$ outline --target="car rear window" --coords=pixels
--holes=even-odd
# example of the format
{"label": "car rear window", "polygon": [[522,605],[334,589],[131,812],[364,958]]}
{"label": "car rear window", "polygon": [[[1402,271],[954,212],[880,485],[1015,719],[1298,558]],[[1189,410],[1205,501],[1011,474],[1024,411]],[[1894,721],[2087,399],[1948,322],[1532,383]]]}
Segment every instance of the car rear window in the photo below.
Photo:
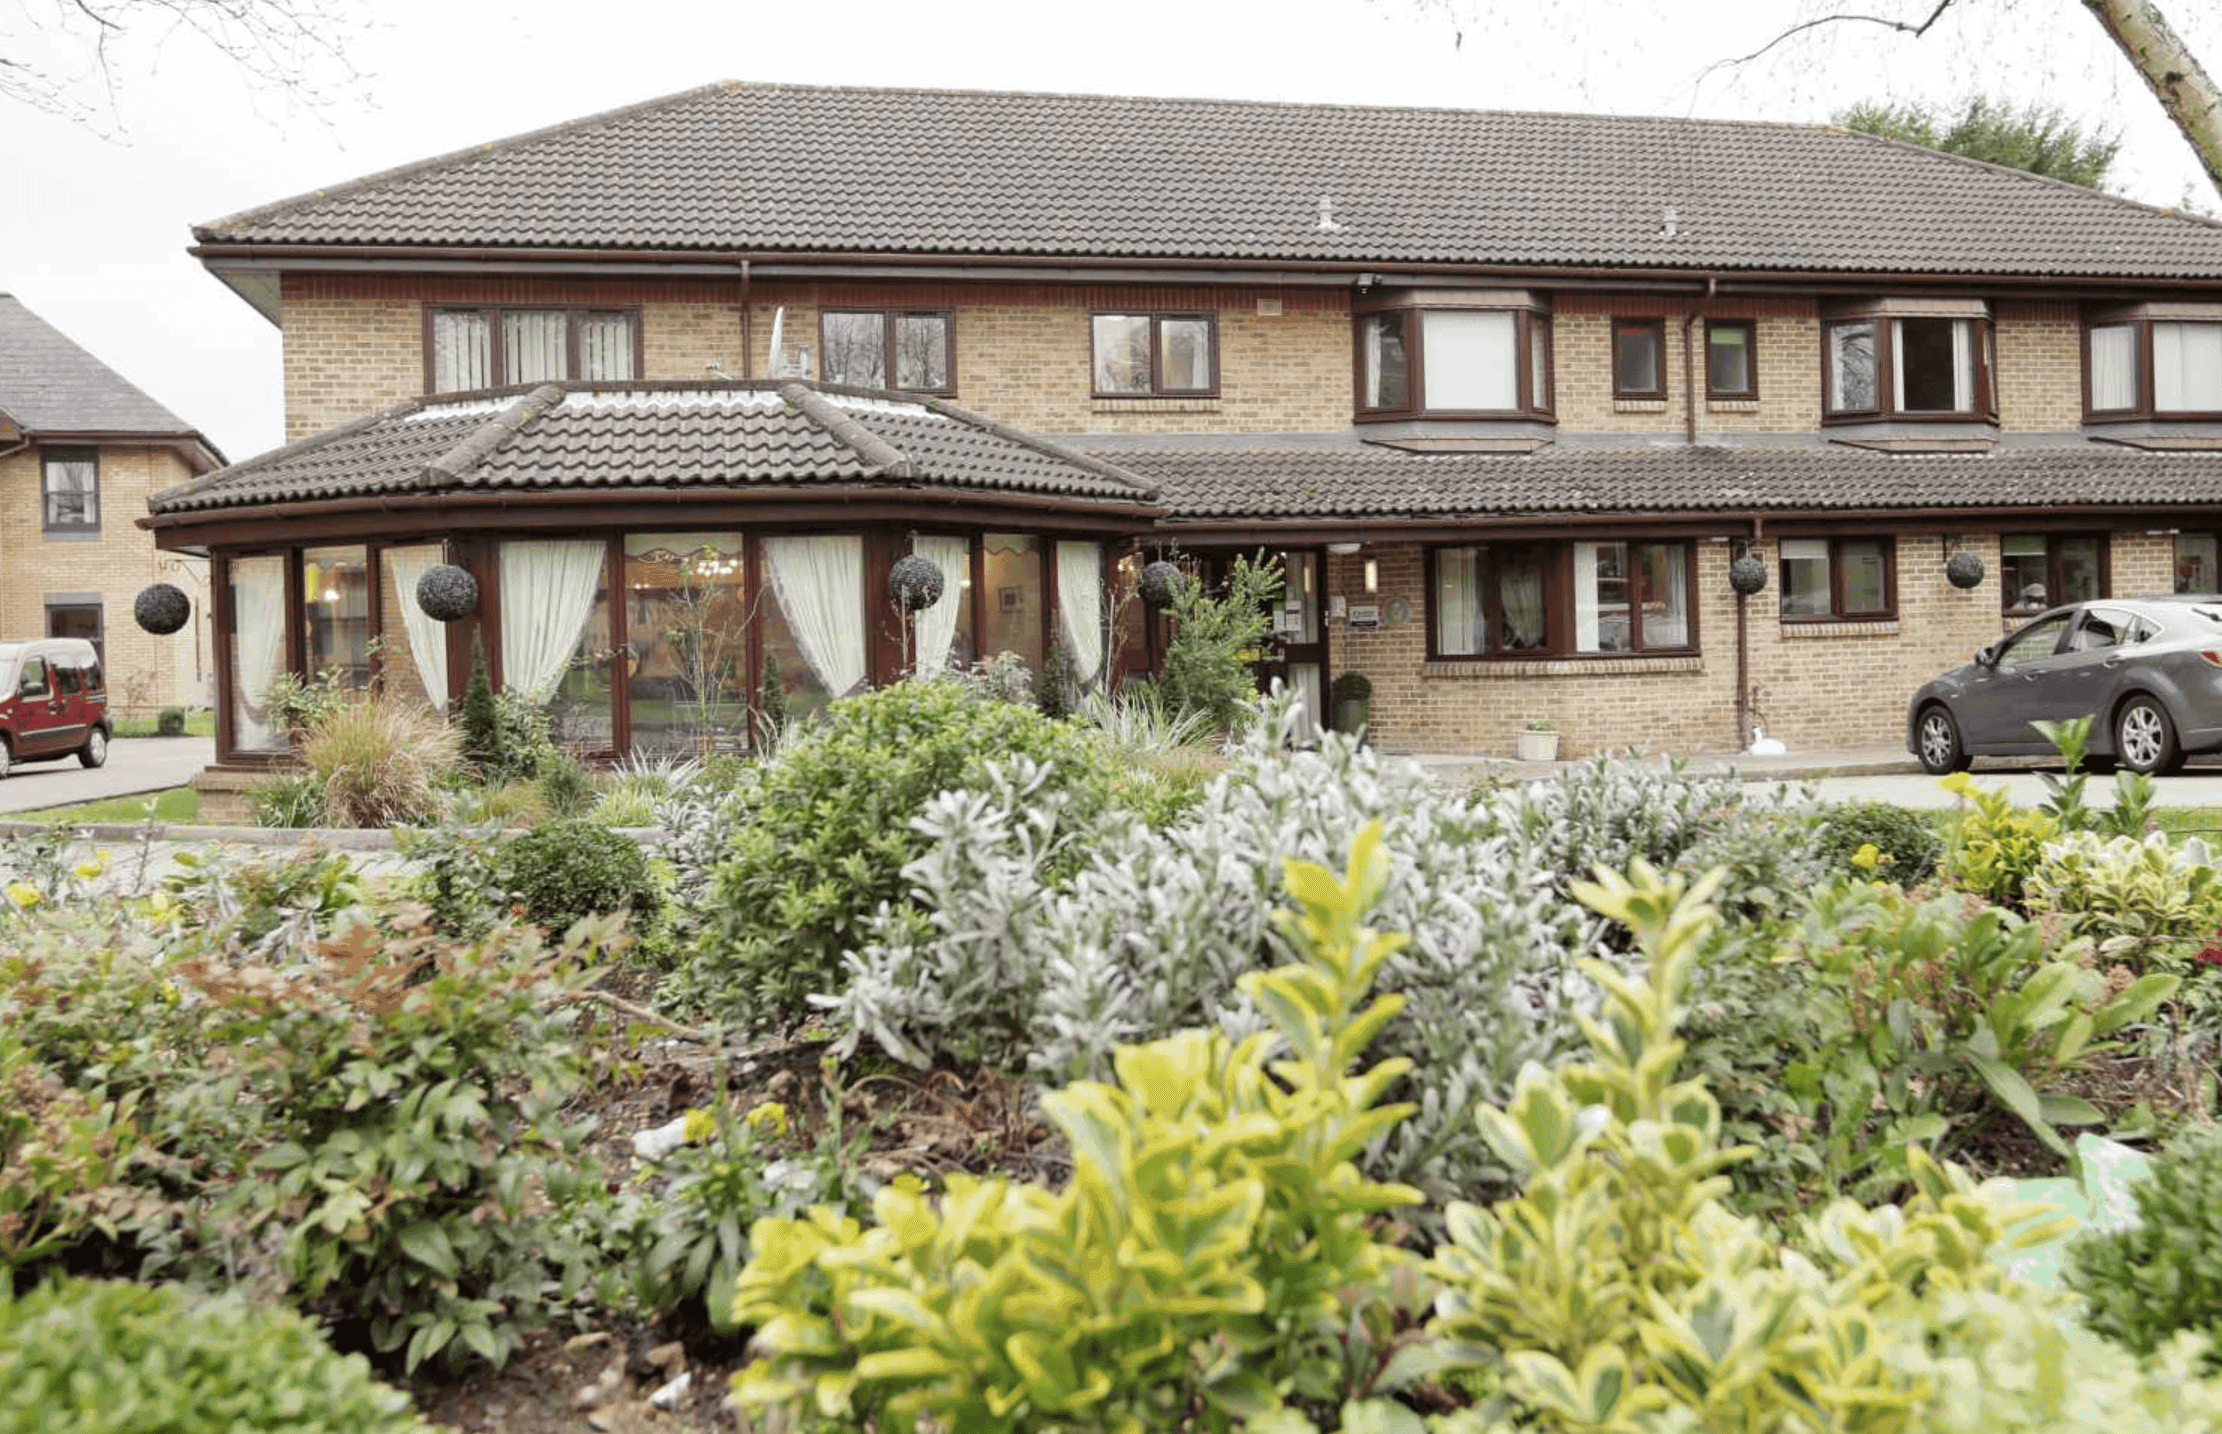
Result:
{"label": "car rear window", "polygon": [[103,691],[104,683],[104,672],[99,662],[96,658],[84,667],[85,691],[96,694]]}
{"label": "car rear window", "polygon": [[65,695],[76,695],[82,690],[82,676],[79,668],[59,661],[54,669],[58,691]]}

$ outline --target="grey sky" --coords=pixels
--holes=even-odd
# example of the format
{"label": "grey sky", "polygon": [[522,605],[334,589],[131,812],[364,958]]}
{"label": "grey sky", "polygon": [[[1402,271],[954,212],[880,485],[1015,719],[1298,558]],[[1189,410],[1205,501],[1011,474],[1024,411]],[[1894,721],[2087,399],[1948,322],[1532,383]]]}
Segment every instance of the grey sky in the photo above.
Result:
{"label": "grey sky", "polygon": [[[855,0],[818,6],[542,0],[531,6],[463,0],[382,0],[349,57],[364,77],[318,117],[271,93],[252,93],[225,63],[182,36],[132,35],[115,57],[122,142],[20,106],[0,106],[0,145],[10,182],[0,225],[0,285],[204,431],[235,460],[283,440],[277,331],[186,256],[188,225],[416,159],[721,79],[1047,90],[1813,120],[1860,98],[1959,98],[1971,92],[2056,100],[2081,117],[2119,123],[2126,137],[2114,187],[2148,203],[2217,206],[2185,144],[2075,0],[1964,0],[1918,43],[1869,26],[1835,26],[1752,65],[1695,83],[1709,62],[1746,51],[1821,7],[1804,0],[1571,0],[1523,5],[1371,0],[1137,0],[1102,7],[993,0]],[[81,64],[39,29],[57,0],[0,0],[0,52]],[[2222,63],[2222,12],[2206,0],[2175,0],[2171,18],[2212,70]],[[1888,14],[1900,0],[1866,0],[1859,8]],[[1905,0],[1905,13],[1926,13],[1934,0]]]}

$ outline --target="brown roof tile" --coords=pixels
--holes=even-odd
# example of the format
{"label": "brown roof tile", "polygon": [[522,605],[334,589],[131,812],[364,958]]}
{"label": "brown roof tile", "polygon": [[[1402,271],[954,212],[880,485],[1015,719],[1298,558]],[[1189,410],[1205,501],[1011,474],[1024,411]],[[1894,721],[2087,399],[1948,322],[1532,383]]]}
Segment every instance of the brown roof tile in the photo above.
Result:
{"label": "brown roof tile", "polygon": [[202,225],[195,234],[206,243],[486,246],[1317,261],[2222,279],[2222,226],[2026,174],[1833,128],[1775,123],[1067,95],[731,84],[707,87],[405,167]]}
{"label": "brown roof tile", "polygon": [[224,469],[148,500],[155,514],[376,495],[637,487],[650,488],[797,486],[882,482],[1064,497],[1150,508],[1155,489],[1110,463],[1008,430],[943,401],[790,381],[711,384],[557,384],[462,398],[412,401]]}

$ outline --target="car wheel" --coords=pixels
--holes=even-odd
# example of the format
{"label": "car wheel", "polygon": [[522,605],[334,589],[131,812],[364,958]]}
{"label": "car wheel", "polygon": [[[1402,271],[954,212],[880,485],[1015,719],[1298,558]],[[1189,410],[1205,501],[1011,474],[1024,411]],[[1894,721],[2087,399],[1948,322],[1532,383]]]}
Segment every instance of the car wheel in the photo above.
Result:
{"label": "car wheel", "polygon": [[13,759],[12,740],[4,736],[0,736],[0,779],[4,779],[12,771]]}
{"label": "car wheel", "polygon": [[1940,705],[1931,705],[1923,710],[1917,726],[1918,754],[1924,770],[1935,776],[1967,769],[1971,760],[1965,749],[1957,724],[1948,709]]}
{"label": "car wheel", "polygon": [[2152,774],[2172,770],[2181,760],[2173,725],[2165,709],[2153,697],[2141,695],[2130,698],[2115,715],[2115,749],[2120,766],[2134,772]]}
{"label": "car wheel", "polygon": [[96,725],[92,730],[77,755],[84,768],[98,768],[104,765],[108,754],[108,739],[105,731]]}

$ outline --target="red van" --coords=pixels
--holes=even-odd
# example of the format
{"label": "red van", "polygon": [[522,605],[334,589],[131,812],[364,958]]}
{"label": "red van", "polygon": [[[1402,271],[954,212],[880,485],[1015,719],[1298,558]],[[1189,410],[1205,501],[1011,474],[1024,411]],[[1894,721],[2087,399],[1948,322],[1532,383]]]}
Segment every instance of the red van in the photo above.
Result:
{"label": "red van", "polygon": [[113,728],[102,669],[90,641],[59,638],[0,644],[0,674],[6,674],[0,700],[0,778],[18,762],[53,759],[74,754],[86,768],[104,765]]}

